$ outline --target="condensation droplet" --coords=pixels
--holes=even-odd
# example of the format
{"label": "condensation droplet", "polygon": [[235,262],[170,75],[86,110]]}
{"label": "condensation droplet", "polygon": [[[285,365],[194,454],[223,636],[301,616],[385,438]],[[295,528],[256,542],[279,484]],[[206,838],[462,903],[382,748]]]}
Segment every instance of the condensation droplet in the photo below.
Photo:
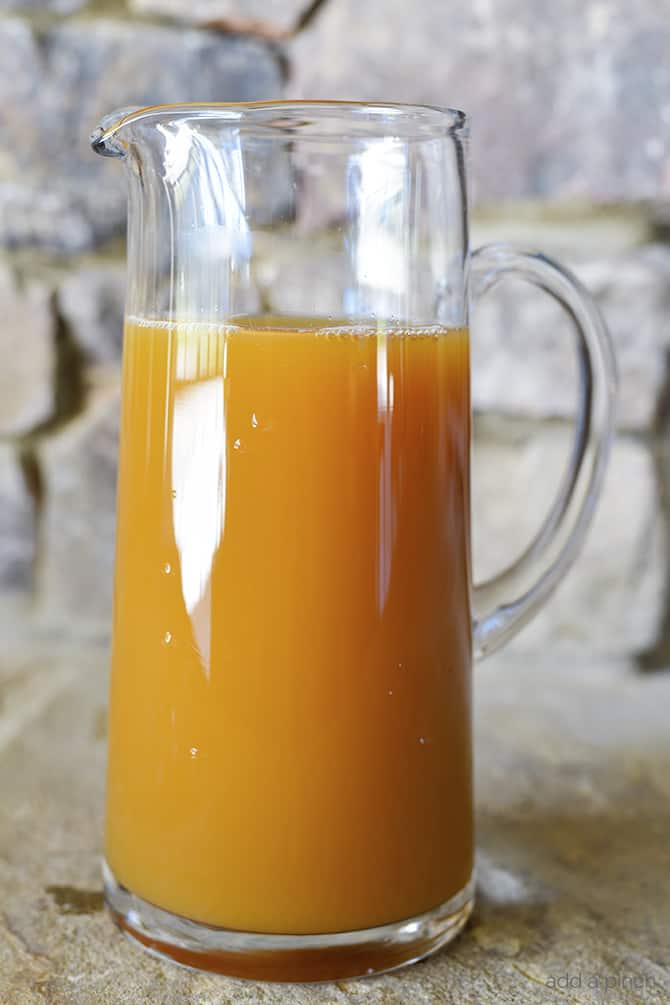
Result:
{"label": "condensation droplet", "polygon": [[393,695],[393,690],[391,689],[388,690],[388,695],[391,696]]}
{"label": "condensation droplet", "polygon": [[166,575],[170,574],[172,570],[171,564],[168,561],[164,566],[164,570],[163,570]]}
{"label": "condensation droplet", "polygon": [[253,412],[251,418],[251,424],[254,429],[258,426],[258,419],[255,412]]}
{"label": "condensation droplet", "polygon": [[239,450],[241,445],[241,441],[240,438],[236,438],[233,444],[233,449],[238,450]]}
{"label": "condensation droplet", "polygon": [[423,745],[426,743],[425,737],[421,736],[420,738],[419,736],[419,743]]}
{"label": "condensation droplet", "polygon": [[177,492],[174,488],[171,493],[172,498],[175,499],[176,499],[177,495]]}
{"label": "condensation droplet", "polygon": [[397,663],[398,669],[403,669],[403,663]]}
{"label": "condensation droplet", "polygon": [[164,636],[163,640],[165,645],[169,645],[170,644],[172,640],[172,636],[171,632],[167,631]]}
{"label": "condensation droplet", "polygon": [[190,754],[191,758],[195,758],[197,756],[198,752],[198,748],[196,747],[191,747],[190,750]]}

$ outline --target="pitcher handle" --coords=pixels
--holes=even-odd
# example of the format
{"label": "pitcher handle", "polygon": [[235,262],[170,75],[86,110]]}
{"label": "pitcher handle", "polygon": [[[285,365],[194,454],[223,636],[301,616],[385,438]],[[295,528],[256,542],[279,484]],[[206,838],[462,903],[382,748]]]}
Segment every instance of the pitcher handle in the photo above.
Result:
{"label": "pitcher handle", "polygon": [[593,298],[573,274],[545,255],[517,250],[505,244],[493,244],[478,249],[471,258],[470,287],[473,304],[505,277],[510,275],[527,280],[550,294],[571,317],[574,323],[579,371],[579,399],[572,452],[555,500],[539,531],[524,552],[505,570],[491,579],[473,586],[473,632],[475,657],[482,658],[503,645],[533,617],[564,576],[579,553],[601,489],[613,432],[617,379],[614,351],[605,322]]}

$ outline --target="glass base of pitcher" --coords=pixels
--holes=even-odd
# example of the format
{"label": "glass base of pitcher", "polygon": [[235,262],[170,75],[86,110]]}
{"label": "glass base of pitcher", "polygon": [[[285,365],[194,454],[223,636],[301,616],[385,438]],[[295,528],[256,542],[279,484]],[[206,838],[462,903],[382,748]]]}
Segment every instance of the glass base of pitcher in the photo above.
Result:
{"label": "glass base of pitcher", "polygon": [[474,899],[474,879],[448,901],[428,912],[403,921],[364,930],[318,935],[283,935],[248,933],[215,927],[191,921],[146,902],[121,885],[105,862],[103,867],[106,901],[113,918],[124,933],[151,953],[189,967],[249,980],[302,982],[346,979],[382,973],[417,961],[445,946],[462,931],[471,913]]}

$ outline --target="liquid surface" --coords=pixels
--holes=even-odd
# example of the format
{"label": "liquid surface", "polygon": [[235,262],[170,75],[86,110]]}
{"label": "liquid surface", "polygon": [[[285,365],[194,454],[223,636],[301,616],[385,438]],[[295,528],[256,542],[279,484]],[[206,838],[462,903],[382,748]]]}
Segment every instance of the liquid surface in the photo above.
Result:
{"label": "liquid surface", "polygon": [[440,328],[379,331],[374,327],[325,328],[314,322],[251,318],[233,327],[128,321],[125,335],[106,838],[106,858],[119,881],[149,902],[197,921],[235,929],[271,933],[320,933],[360,929],[397,921],[433,908],[464,887],[472,868],[469,557],[469,389],[467,332]]}

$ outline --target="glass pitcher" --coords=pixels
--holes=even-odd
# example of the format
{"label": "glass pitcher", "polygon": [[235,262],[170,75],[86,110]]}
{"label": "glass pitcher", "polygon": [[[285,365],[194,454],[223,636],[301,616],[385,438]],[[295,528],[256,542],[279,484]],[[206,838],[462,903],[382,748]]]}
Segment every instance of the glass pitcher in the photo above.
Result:
{"label": "glass pitcher", "polygon": [[[474,852],[471,735],[471,663],[510,638],[542,605],[577,555],[600,491],[612,428],[615,368],[606,328],[591,298],[572,276],[549,258],[492,245],[469,256],[466,185],[467,119],[459,110],[385,104],[274,102],[255,104],[174,105],[116,112],[103,121],[91,139],[97,153],[124,158],[129,185],[128,286],[124,353],[105,851],[106,899],[117,923],[143,945],[186,964],[244,977],[290,980],[345,978],[387,970],[431,954],[461,931],[472,909]],[[472,586],[470,554],[468,304],[509,274],[525,278],[558,299],[574,321],[580,388],[574,450],[557,498],[536,538],[510,568],[489,582]]]}

